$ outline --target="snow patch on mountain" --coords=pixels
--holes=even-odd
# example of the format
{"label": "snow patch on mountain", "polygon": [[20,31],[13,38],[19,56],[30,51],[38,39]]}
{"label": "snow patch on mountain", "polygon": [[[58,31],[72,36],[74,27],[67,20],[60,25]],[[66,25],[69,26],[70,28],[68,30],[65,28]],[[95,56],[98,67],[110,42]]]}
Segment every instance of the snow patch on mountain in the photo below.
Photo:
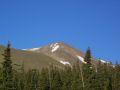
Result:
{"label": "snow patch on mountain", "polygon": [[117,65],[112,65],[113,68],[117,67],[115,66]]}
{"label": "snow patch on mountain", "polygon": [[109,63],[103,60],[99,60],[103,63]]}
{"label": "snow patch on mountain", "polygon": [[40,49],[41,48],[33,48],[31,49],[23,49],[21,50],[30,51],[36,51]]}
{"label": "snow patch on mountain", "polygon": [[86,64],[86,62],[85,62],[83,57],[79,56],[77,56],[80,61]]}
{"label": "snow patch on mountain", "polygon": [[52,52],[58,51],[56,50],[60,47],[58,43],[54,43],[56,44],[52,44],[51,43],[50,48],[52,48],[51,52],[54,53]]}
{"label": "snow patch on mountain", "polygon": [[61,61],[59,62],[65,65],[72,65],[68,62],[66,61]]}
{"label": "snow patch on mountain", "polygon": [[29,49],[20,49],[25,51]]}

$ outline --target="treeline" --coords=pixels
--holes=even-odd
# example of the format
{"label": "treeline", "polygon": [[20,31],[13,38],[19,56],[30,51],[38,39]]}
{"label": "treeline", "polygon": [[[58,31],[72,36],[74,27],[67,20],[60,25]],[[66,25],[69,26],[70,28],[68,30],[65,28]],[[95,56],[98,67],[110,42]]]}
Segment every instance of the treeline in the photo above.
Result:
{"label": "treeline", "polygon": [[86,63],[84,64],[80,64],[79,61],[71,67],[69,66],[65,66],[65,68],[61,69],[60,68],[53,65],[51,65],[48,67],[41,70],[33,70],[25,71],[24,68],[24,63],[19,70],[16,70],[16,69],[12,67],[12,64],[10,48],[10,43],[9,43],[6,48],[3,54],[4,58],[3,57],[4,61],[2,64],[2,66],[0,69],[0,90],[120,90],[120,65],[118,64],[114,65],[114,66],[109,63],[106,63],[104,64],[100,62],[99,63],[96,67],[92,66],[91,61],[91,53],[90,49],[88,49],[84,58]]}

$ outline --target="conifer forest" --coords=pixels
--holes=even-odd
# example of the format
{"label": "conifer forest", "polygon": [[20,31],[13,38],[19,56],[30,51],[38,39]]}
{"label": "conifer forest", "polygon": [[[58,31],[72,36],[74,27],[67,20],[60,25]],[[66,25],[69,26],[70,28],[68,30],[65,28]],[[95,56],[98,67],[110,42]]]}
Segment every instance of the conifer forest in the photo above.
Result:
{"label": "conifer forest", "polygon": [[19,69],[17,69],[13,67],[13,63],[11,57],[12,57],[11,50],[11,46],[9,42],[7,46],[5,49],[3,54],[1,55],[5,58],[1,58],[3,59],[3,61],[0,66],[0,90],[120,90],[120,66],[117,62],[114,66],[112,63],[104,63],[104,64],[100,62],[99,63],[98,65],[94,66],[91,64],[91,51],[89,48],[86,52],[86,54],[84,58],[86,62],[87,63],[79,63],[79,61],[75,63],[71,66],[66,66],[62,68],[60,68],[54,65],[50,65],[47,67],[40,70],[34,69],[24,70],[24,62],[22,65],[21,64]]}

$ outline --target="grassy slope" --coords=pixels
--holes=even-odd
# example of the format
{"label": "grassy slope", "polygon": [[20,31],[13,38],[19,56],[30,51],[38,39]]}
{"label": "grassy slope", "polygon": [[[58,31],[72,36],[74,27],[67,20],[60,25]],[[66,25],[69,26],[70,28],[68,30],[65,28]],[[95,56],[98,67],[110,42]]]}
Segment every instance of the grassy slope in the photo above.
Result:
{"label": "grassy slope", "polygon": [[[24,64],[24,66],[26,70],[31,69],[41,69],[42,67],[46,67],[51,64],[54,64],[60,66],[64,66],[57,61],[47,56],[40,53],[36,53],[25,51],[13,49],[11,51],[12,56],[11,54],[12,57],[11,57],[14,64],[22,65],[23,62]],[[3,53],[4,49],[4,47],[2,46],[0,46],[0,63],[4,62],[3,61],[3,56],[1,54]]]}

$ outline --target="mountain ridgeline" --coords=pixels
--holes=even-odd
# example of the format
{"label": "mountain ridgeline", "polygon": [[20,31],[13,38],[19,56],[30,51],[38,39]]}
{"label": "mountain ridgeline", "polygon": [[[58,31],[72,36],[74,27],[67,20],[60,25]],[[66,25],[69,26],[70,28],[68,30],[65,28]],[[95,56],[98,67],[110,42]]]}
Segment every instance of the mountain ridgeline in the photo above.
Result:
{"label": "mountain ridgeline", "polygon": [[[60,43],[53,43],[40,48],[25,49],[19,50],[21,49],[16,49],[12,48],[11,51],[11,56],[13,63],[13,64],[18,65],[18,66],[23,64],[24,63],[25,70],[34,69],[40,69],[44,67],[47,67],[52,64],[59,67],[63,68],[65,65],[69,65],[70,66],[74,64],[78,61],[81,63],[87,63],[84,60],[84,58],[85,54],[81,51],[72,47],[71,46],[66,44],[62,42],[58,42]],[[2,54],[5,48],[4,46],[0,46],[0,50],[1,50],[0,54],[0,58],[3,58]],[[98,64],[98,60],[97,60],[93,58],[92,57],[92,61],[91,61],[94,66],[96,66]],[[0,62],[4,61],[2,60],[4,59],[0,59]],[[104,63],[106,63],[105,60]],[[101,61],[102,63],[102,60]]]}
{"label": "mountain ridgeline", "polygon": [[[70,65],[74,64],[78,61],[81,63],[86,63],[84,59],[85,55],[86,54],[81,51],[75,48],[74,48],[71,46],[62,42],[57,42],[59,43],[52,43],[47,45],[43,47],[34,48],[30,49],[24,49],[22,50],[26,51],[38,54],[43,54],[49,57],[50,57],[56,61],[64,65]],[[104,60],[99,60],[92,57],[91,58],[91,62],[95,67],[99,62],[100,61],[102,62],[100,63],[110,63],[105,61]]]}
{"label": "mountain ridgeline", "polygon": [[112,63],[104,61],[105,60],[99,60],[95,58],[90,54],[92,54],[90,48],[87,49],[86,53],[83,53],[83,52],[68,45],[62,42],[57,42],[59,43],[53,43],[39,48],[25,49],[21,50],[12,48],[10,47],[10,43],[8,43],[7,47],[5,47],[1,45],[0,48],[0,90],[120,90],[120,65],[116,63],[116,65],[113,65]]}

